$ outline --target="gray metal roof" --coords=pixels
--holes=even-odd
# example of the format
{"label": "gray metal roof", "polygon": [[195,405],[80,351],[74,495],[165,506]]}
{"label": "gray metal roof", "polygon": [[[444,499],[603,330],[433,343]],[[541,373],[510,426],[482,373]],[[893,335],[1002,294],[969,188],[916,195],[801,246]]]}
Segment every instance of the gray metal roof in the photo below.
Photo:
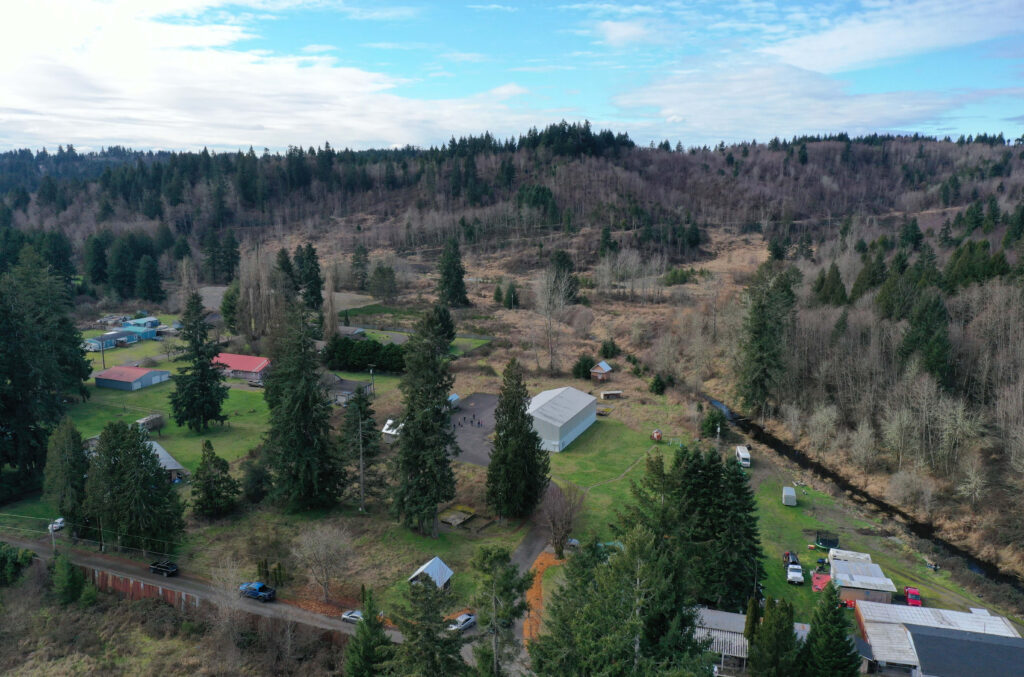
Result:
{"label": "gray metal roof", "polygon": [[581,411],[590,406],[596,404],[596,398],[572,387],[564,387],[552,390],[544,391],[533,397],[528,408],[528,413],[535,418],[542,420],[557,426],[561,426],[569,421]]}
{"label": "gray metal roof", "polygon": [[438,587],[443,587],[453,575],[453,571],[438,557],[434,557],[419,568],[407,579],[411,582],[424,574],[430,577]]}
{"label": "gray metal roof", "polygon": [[146,442],[157,456],[161,467],[169,471],[175,470],[187,472],[187,469],[171,456],[169,452],[156,442],[150,440]]}
{"label": "gray metal roof", "polygon": [[831,567],[831,576],[836,585],[843,587],[890,592],[896,592],[896,588],[893,582],[885,576],[881,568],[876,564],[868,562],[856,561],[834,560]]}
{"label": "gray metal roof", "polygon": [[973,677],[981,674],[987,677],[1003,677],[1018,676],[1024,673],[1024,639],[1001,637],[983,634],[912,625],[907,625],[906,629],[911,634],[922,673],[928,675],[940,675],[944,677]]}
{"label": "gray metal roof", "polygon": [[[694,634],[697,639],[711,639],[709,650],[720,655],[742,658],[747,658],[749,649],[748,642],[744,635],[746,616],[742,614],[711,609],[701,607],[697,609],[696,627]],[[801,623],[794,623],[794,632],[798,638],[805,639],[810,628],[809,624]]]}
{"label": "gray metal roof", "polygon": [[1021,637],[1009,620],[1003,617],[990,614],[986,611],[981,609],[965,612],[929,607],[914,607],[865,601],[857,601],[856,612],[864,622],[893,623],[903,623],[931,627],[952,629],[1008,637]]}

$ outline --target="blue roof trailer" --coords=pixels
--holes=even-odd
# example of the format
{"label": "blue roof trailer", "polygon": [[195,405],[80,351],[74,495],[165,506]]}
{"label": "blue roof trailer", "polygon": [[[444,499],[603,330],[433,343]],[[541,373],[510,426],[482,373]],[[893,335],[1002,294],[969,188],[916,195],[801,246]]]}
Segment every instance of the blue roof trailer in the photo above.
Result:
{"label": "blue roof trailer", "polygon": [[160,320],[154,316],[147,316],[147,317],[132,319],[123,323],[124,327],[152,327],[154,328],[160,325]]}
{"label": "blue roof trailer", "polygon": [[156,338],[156,329],[148,326],[125,326],[123,330],[134,334],[141,340],[149,339],[154,341]]}

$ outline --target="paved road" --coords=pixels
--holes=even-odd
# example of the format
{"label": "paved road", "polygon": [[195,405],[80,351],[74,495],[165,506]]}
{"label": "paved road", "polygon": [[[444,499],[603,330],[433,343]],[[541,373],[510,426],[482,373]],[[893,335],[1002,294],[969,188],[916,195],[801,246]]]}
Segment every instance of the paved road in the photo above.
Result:
{"label": "paved road", "polygon": [[[226,604],[252,614],[300,623],[319,628],[336,631],[352,636],[356,630],[354,625],[283,602],[264,604],[253,600],[239,599],[233,592],[223,591],[200,579],[185,575],[168,578],[150,573],[146,564],[106,554],[84,552],[79,550],[66,549],[62,550],[73,563],[104,571],[145,581],[164,588],[194,595],[198,598],[219,605]],[[1,540],[34,551],[41,559],[48,560],[53,557],[49,538],[45,536],[37,540],[9,537],[5,535]],[[402,634],[395,630],[387,630],[394,642],[402,642]]]}

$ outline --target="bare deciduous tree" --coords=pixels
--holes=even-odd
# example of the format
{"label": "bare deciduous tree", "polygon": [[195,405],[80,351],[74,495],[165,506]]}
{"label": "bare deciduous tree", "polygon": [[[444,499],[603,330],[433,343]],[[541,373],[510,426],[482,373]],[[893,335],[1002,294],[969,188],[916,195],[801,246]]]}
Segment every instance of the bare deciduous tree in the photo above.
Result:
{"label": "bare deciduous tree", "polygon": [[550,267],[541,272],[535,283],[536,309],[544,319],[544,332],[549,358],[549,372],[553,374],[557,372],[558,324],[567,303],[570,290],[570,275],[557,275],[554,269]]}
{"label": "bare deciduous tree", "polygon": [[580,515],[585,498],[585,494],[580,487],[572,483],[568,483],[563,487],[553,487],[543,505],[543,514],[551,534],[551,543],[557,557],[561,559],[564,555],[564,549]]}
{"label": "bare deciduous tree", "polygon": [[812,451],[819,459],[824,452],[831,448],[834,442],[838,417],[838,411],[834,405],[824,404],[816,408],[814,412],[807,422],[807,430]]}
{"label": "bare deciduous tree", "polygon": [[957,494],[965,498],[974,506],[977,502],[983,498],[988,484],[983,468],[979,460],[976,458],[969,462],[964,464],[960,481],[957,485]]}
{"label": "bare deciduous tree", "polygon": [[849,443],[849,451],[851,459],[857,466],[866,471],[872,469],[877,459],[877,449],[875,443],[875,432],[870,422],[866,420],[861,422],[850,436]]}
{"label": "bare deciduous tree", "polygon": [[902,470],[904,460],[913,453],[916,443],[915,420],[911,411],[905,407],[894,407],[889,410],[882,422],[881,432],[884,445],[895,458],[898,471]]}
{"label": "bare deciduous tree", "polygon": [[293,554],[300,566],[307,569],[315,583],[322,587],[324,602],[328,599],[330,581],[342,571],[351,553],[351,537],[348,531],[340,525],[322,524],[301,534],[294,543]]}

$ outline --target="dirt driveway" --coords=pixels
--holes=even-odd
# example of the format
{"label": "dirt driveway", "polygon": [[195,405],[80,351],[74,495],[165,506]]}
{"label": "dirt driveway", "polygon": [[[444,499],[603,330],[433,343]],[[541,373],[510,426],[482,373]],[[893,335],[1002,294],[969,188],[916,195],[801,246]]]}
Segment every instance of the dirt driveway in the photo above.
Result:
{"label": "dirt driveway", "polygon": [[451,415],[451,421],[454,426],[457,441],[461,452],[457,459],[459,461],[486,467],[489,463],[492,445],[489,437],[494,430],[495,424],[494,414],[498,398],[495,394],[475,393],[462,400],[460,408]]}

